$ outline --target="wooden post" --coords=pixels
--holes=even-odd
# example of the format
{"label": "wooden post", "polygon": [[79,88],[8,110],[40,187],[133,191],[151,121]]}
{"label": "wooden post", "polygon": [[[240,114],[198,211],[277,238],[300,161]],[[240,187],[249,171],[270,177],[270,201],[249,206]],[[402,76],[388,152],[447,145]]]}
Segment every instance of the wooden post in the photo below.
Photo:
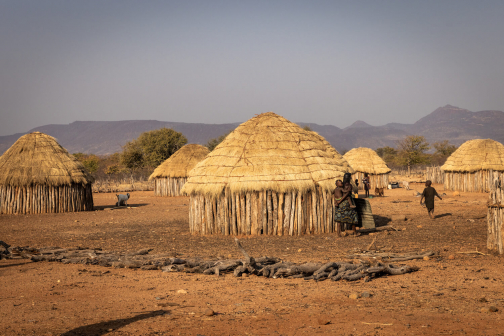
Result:
{"label": "wooden post", "polygon": [[264,191],[262,191],[262,202],[263,200],[262,207],[262,226],[263,224],[262,233],[263,235],[267,235],[268,233],[268,220],[267,197],[267,193],[264,189]]}
{"label": "wooden post", "polygon": [[292,192],[287,192],[285,195],[284,207],[285,217],[284,215],[283,228],[283,234],[285,235],[289,235],[290,221],[290,216],[292,204]]}
{"label": "wooden post", "polygon": [[294,225],[295,220],[295,216],[296,192],[294,191],[292,191],[291,196],[290,215],[289,231],[289,235],[293,236],[292,235],[294,234],[294,229],[295,223]]}
{"label": "wooden post", "polygon": [[273,235],[277,235],[278,229],[278,195],[276,192],[272,192],[273,210],[273,228],[272,233]]}
{"label": "wooden post", "polygon": [[247,192],[246,195],[246,234],[249,235],[251,234],[251,219],[252,215],[251,212],[252,210],[251,205],[251,201],[252,193],[251,192]]}
{"label": "wooden post", "polygon": [[258,193],[256,192],[252,192],[251,195],[251,234],[253,235],[257,235],[258,233],[258,203]]}
{"label": "wooden post", "polygon": [[283,209],[284,197],[284,193],[279,193],[278,210],[278,221],[277,226],[278,224],[277,233],[280,236],[284,235],[283,234],[283,226],[284,220]]}

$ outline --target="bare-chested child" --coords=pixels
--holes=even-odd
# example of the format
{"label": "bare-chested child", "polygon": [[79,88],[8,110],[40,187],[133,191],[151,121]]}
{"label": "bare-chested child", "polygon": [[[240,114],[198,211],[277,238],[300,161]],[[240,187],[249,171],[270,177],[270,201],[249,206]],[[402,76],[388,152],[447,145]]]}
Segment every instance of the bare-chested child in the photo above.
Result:
{"label": "bare-chested child", "polygon": [[434,220],[434,203],[435,197],[438,197],[441,201],[442,199],[437,192],[435,188],[431,187],[432,183],[430,180],[427,180],[425,184],[426,187],[421,195],[420,204],[423,204],[423,200],[425,199],[425,205],[428,211],[429,217]]}

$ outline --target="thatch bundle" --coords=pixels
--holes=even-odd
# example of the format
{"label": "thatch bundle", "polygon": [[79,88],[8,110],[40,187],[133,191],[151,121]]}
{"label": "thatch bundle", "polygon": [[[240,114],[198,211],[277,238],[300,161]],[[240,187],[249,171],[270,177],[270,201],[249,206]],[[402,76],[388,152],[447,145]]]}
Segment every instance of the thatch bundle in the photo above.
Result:
{"label": "thatch bundle", "polygon": [[359,147],[360,148],[355,148],[346,153],[343,157],[348,162],[355,172],[354,178],[360,179],[359,189],[365,189],[362,180],[366,172],[369,176],[371,188],[387,188],[388,184],[390,170],[383,159],[373,150],[369,148]]}
{"label": "thatch bundle", "polygon": [[33,132],[18,139],[0,158],[0,213],[11,214],[80,211],[93,210],[93,200],[91,186],[93,179],[79,161],[58,144],[54,138],[39,132]]}
{"label": "thatch bundle", "polygon": [[156,196],[182,196],[184,195],[181,190],[187,180],[188,173],[192,169],[202,160],[208,155],[209,151],[207,147],[196,144],[189,144],[184,146],[167,159],[155,169],[149,178],[149,180],[154,180],[154,191]]}
{"label": "thatch bundle", "polygon": [[332,199],[331,195],[336,179],[341,179],[345,172],[352,172],[351,168],[339,153],[322,137],[314,132],[304,130],[297,125],[274,113],[269,112],[257,116],[240,125],[202,161],[190,172],[188,180],[182,191],[190,195],[190,229],[191,233],[236,235],[241,234],[299,235],[311,233],[325,233],[334,231]]}
{"label": "thatch bundle", "polygon": [[476,192],[489,192],[495,180],[503,176],[504,168],[504,145],[496,141],[489,139],[477,139],[468,141],[463,144],[449,157],[441,168],[444,172],[444,186],[445,190],[450,190]]}

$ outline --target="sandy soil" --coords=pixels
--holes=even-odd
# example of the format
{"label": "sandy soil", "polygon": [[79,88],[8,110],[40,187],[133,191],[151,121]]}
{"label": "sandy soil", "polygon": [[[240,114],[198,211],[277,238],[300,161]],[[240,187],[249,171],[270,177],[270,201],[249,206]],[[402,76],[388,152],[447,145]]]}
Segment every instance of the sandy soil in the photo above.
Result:
{"label": "sandy soil", "polygon": [[[503,315],[504,303],[502,258],[486,251],[486,194],[464,193],[456,197],[450,193],[435,205],[438,218],[430,220],[412,191],[397,189],[386,191],[386,197],[370,199],[378,224],[390,224],[402,231],[377,234],[377,244],[383,251],[398,252],[433,250],[440,252],[436,259],[407,262],[420,267],[420,271],[406,275],[380,278],[367,282],[317,282],[298,279],[267,279],[255,276],[236,278],[231,275],[215,276],[122,269],[19,260],[0,260],[0,335],[297,335],[326,334],[349,335],[432,335],[436,334],[471,335],[504,335]],[[0,215],[0,238],[12,245],[41,247],[45,246],[101,248],[105,250],[134,250],[153,247],[153,253],[172,251],[176,256],[227,257],[241,257],[230,236],[191,236],[188,232],[187,197],[165,198],[154,197],[152,192],[132,192],[130,202],[131,209],[110,210],[116,200],[114,194],[95,194],[96,212],[14,216]],[[339,238],[332,234],[300,237],[242,237],[242,243],[252,256],[275,256],[294,262],[342,260],[356,248],[365,249],[375,236],[365,235]],[[408,220],[401,222],[389,222],[392,214],[405,214]],[[348,299],[350,293],[372,293],[370,298]],[[497,312],[483,313],[482,308],[497,307]],[[217,313],[208,317],[203,313],[209,308]],[[420,192],[424,186],[412,185]],[[477,250],[485,254],[464,253]],[[331,321],[322,326],[319,320]]]}

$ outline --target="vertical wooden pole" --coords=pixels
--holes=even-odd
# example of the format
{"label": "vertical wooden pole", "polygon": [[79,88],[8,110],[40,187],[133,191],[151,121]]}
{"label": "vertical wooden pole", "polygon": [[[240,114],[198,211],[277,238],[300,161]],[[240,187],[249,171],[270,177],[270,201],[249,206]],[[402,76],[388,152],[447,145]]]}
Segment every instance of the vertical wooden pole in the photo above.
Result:
{"label": "vertical wooden pole", "polygon": [[245,196],[246,198],[245,203],[246,201],[245,207],[246,205],[246,234],[249,235],[250,235],[252,230],[251,227],[252,211],[251,202],[252,194],[251,192],[247,192]]}
{"label": "vertical wooden pole", "polygon": [[271,190],[268,190],[267,193],[267,200],[268,224],[268,228],[267,233],[268,235],[272,235],[273,231],[273,220],[272,201],[272,194]]}
{"label": "vertical wooden pole", "polygon": [[273,205],[272,203],[273,217],[273,228],[272,233],[273,235],[277,235],[278,229],[278,195],[277,193],[272,191],[271,193],[272,197]]}
{"label": "vertical wooden pole", "polygon": [[258,209],[257,198],[257,192],[252,192],[251,195],[251,235],[257,235],[257,223],[257,213]]}
{"label": "vertical wooden pole", "polygon": [[285,194],[284,209],[285,214],[283,224],[283,234],[285,235],[289,235],[290,221],[291,206],[292,192],[288,192]]}
{"label": "vertical wooden pole", "polygon": [[283,234],[284,214],[283,215],[284,199],[284,193],[279,193],[278,208],[278,221],[277,226],[278,224],[277,233],[280,236],[284,235]]}
{"label": "vertical wooden pole", "polygon": [[267,193],[264,189],[264,191],[262,191],[263,204],[262,207],[263,214],[262,212],[262,217],[263,232],[262,230],[263,235],[267,235],[268,233],[268,218],[267,199]]}

